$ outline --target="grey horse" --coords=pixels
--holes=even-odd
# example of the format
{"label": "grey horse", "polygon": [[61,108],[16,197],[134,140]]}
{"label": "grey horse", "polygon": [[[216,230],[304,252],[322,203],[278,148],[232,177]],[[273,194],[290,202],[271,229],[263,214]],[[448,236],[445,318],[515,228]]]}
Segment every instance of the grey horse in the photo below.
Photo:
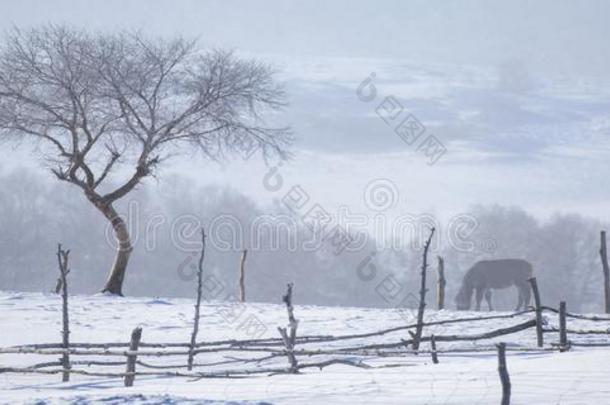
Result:
{"label": "grey horse", "polygon": [[531,294],[528,279],[532,277],[532,265],[527,261],[520,259],[502,259],[500,260],[487,260],[476,262],[466,273],[464,277],[459,291],[455,299],[458,310],[469,310],[471,306],[471,298],[474,290],[476,292],[475,296],[476,310],[480,310],[481,302],[484,295],[490,310],[493,310],[491,299],[491,289],[502,289],[516,286],[518,290],[518,302],[516,310],[525,309],[529,304]]}

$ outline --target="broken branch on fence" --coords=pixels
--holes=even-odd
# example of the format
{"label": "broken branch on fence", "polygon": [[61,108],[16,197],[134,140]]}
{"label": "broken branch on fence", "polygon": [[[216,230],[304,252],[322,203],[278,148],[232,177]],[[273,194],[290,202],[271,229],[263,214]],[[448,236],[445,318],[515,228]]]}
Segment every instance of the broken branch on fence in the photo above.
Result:
{"label": "broken branch on fence", "polygon": [[[366,369],[377,368],[379,367],[373,367],[364,363],[360,361],[356,361],[344,359],[332,359],[328,360],[315,363],[307,363],[297,364],[295,372],[291,369],[288,370],[289,373],[293,373],[306,368],[319,368],[320,370],[331,365],[339,364],[351,366]],[[273,373],[269,375],[285,374],[285,370],[284,372]]]}

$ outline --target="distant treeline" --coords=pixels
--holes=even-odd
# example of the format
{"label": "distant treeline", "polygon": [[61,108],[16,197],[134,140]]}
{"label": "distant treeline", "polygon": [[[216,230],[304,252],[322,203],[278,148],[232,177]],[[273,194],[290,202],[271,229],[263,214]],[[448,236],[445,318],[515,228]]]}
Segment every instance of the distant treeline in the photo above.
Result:
{"label": "distant treeline", "polygon": [[[235,299],[238,293],[237,281],[242,248],[248,249],[246,281],[248,300],[277,302],[288,281],[298,285],[298,302],[306,304],[397,307],[415,307],[421,254],[417,243],[405,243],[404,250],[386,246],[360,230],[350,236],[360,241],[358,248],[340,251],[336,234],[319,234],[280,203],[263,207],[234,189],[196,185],[178,176],[142,188],[117,208],[128,217],[135,248],[124,288],[126,295],[193,297],[195,267],[199,246],[198,226],[205,226],[210,238],[204,267],[207,279],[206,299]],[[0,174],[0,289],[50,292],[56,284],[55,250],[58,242],[71,249],[71,289],[73,293],[90,294],[101,286],[113,259],[113,241],[106,222],[76,191],[33,172],[25,169]],[[464,272],[477,260],[488,258],[525,258],[533,264],[544,304],[555,305],[563,298],[573,311],[597,311],[602,308],[601,269],[598,252],[599,232],[605,224],[577,215],[557,215],[542,223],[519,207],[474,206],[468,214],[476,221],[466,230],[458,247],[442,239],[433,245],[430,282],[435,283],[436,254],[444,257],[447,282],[447,307],[454,308],[453,300]],[[516,291],[495,293],[496,308],[511,309],[516,305]],[[435,289],[431,287],[429,308],[433,308]]]}

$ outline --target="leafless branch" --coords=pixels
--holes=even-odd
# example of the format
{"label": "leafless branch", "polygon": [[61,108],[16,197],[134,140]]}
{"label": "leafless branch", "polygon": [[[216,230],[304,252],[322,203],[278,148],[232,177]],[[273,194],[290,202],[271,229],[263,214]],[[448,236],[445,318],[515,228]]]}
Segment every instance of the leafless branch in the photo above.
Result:
{"label": "leafless branch", "polygon": [[[23,30],[15,29],[8,35],[0,52],[0,129],[6,135],[15,136],[24,135],[44,141],[55,148],[54,161],[61,165],[53,170],[59,178],[91,191],[109,180],[111,170],[118,160],[118,153],[113,148],[95,148],[98,143],[108,144],[114,138],[122,138],[137,155],[133,166],[136,170],[130,179],[104,196],[107,203],[121,198],[152,172],[166,152],[163,147],[175,148],[178,141],[188,141],[213,157],[227,151],[239,151],[253,142],[264,151],[283,155],[290,140],[290,129],[262,126],[264,112],[280,109],[286,105],[284,90],[275,82],[273,69],[264,63],[236,58],[232,53],[218,50],[202,51],[195,41],[178,38],[167,40],[152,39],[137,33],[124,32],[115,34],[93,33],[58,25],[48,25],[37,29]],[[95,161],[106,162],[101,166],[91,164]]]}

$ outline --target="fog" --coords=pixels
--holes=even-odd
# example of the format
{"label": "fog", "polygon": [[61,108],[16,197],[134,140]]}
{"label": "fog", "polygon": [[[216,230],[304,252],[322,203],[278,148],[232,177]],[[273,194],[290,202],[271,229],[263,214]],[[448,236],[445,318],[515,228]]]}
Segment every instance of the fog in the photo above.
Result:
{"label": "fog", "polygon": [[[2,6],[0,29],[58,23],[105,32],[140,31],[150,36],[198,38],[203,47],[234,49],[236,54],[274,64],[291,104],[272,120],[292,126],[295,136],[291,160],[266,162],[259,156],[229,156],[216,162],[193,150],[174,156],[119,204],[119,210],[129,223],[136,247],[125,279],[125,294],[192,297],[195,291],[193,266],[199,254],[198,230],[201,225],[209,232],[204,273],[221,284],[214,298],[234,300],[241,252],[247,248],[247,294],[250,301],[277,302],[290,280],[297,284],[300,304],[390,307],[405,304],[417,292],[423,241],[431,224],[438,227],[430,258],[434,270],[437,254],[445,257],[449,307],[465,272],[476,260],[515,257],[531,261],[546,303],[565,299],[574,311],[596,310],[602,304],[601,269],[599,261],[599,231],[608,227],[610,128],[610,25],[610,2],[524,1],[509,2],[451,1],[440,3],[424,1],[279,1],[97,1],[85,2],[63,0],[8,2]],[[72,252],[71,292],[90,295],[99,291],[112,264],[114,247],[107,223],[76,189],[51,177],[49,163],[39,159],[38,146],[20,138],[0,142],[0,290],[51,291],[56,286],[56,248],[59,241]],[[305,190],[311,202],[327,209],[337,224],[341,211],[360,217],[362,223],[349,230],[362,242],[358,248],[335,253],[332,245],[309,229],[302,213],[289,210],[283,198],[297,185]],[[395,125],[410,113],[446,150],[435,162],[399,136]],[[369,188],[381,184],[391,202],[381,208],[367,200]],[[389,96],[401,104],[401,119],[388,120],[380,107]],[[508,310],[517,304],[514,291],[496,292],[497,307]],[[368,77],[377,97],[369,101],[359,92]],[[278,172],[284,183],[276,189],[268,184]],[[128,167],[117,167],[118,174],[130,171]]]}
{"label": "fog", "polygon": [[[204,271],[209,283],[208,298],[236,300],[238,292],[239,259],[243,248],[249,250],[246,265],[246,290],[249,301],[278,302],[286,283],[293,281],[298,285],[299,301],[304,304],[389,307],[416,305],[423,246],[430,225],[438,226],[431,250],[431,284],[435,283],[436,255],[445,257],[448,307],[454,308],[453,299],[465,272],[476,260],[512,257],[525,258],[533,264],[545,301],[552,302],[565,299],[574,310],[591,310],[601,305],[601,273],[597,251],[599,229],[609,224],[575,215],[557,215],[542,223],[519,207],[476,206],[448,221],[442,221],[431,214],[419,213],[407,226],[390,233],[385,240],[377,239],[363,228],[352,232],[359,242],[354,248],[338,252],[330,240],[314,235],[303,220],[280,203],[262,207],[234,189],[212,186],[193,187],[186,179],[176,176],[142,188],[121,206],[121,212],[129,221],[136,251],[126,279],[125,292],[130,295],[192,297],[195,290],[195,268],[200,248],[198,229],[203,226],[208,233]],[[58,240],[72,251],[71,292],[81,294],[97,293],[112,262],[115,248],[111,229],[99,213],[68,187],[58,190],[54,183],[29,170],[4,173],[0,179],[3,185],[1,202],[0,289],[49,292],[55,288],[57,276],[55,253]],[[496,307],[511,310],[516,304],[516,293],[511,290],[495,292]],[[436,293],[432,287],[431,302]]]}

